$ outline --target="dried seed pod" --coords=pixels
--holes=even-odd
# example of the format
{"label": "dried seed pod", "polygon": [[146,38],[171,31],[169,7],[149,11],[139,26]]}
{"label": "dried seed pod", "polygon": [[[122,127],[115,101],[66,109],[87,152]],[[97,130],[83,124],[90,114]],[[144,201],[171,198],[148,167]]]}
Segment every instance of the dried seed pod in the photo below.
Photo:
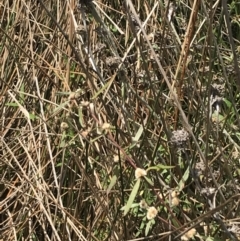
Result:
{"label": "dried seed pod", "polygon": [[137,33],[140,29],[138,22],[135,16],[133,15],[130,16],[133,26],[134,26],[135,33],[136,31]]}
{"label": "dried seed pod", "polygon": [[189,140],[189,136],[188,132],[183,129],[181,130],[174,131],[172,132],[172,136],[170,142],[170,143],[176,147],[182,149],[180,148],[185,148],[188,140]]}
{"label": "dried seed pod", "polygon": [[109,66],[115,66],[120,64],[121,62],[121,58],[117,57],[108,57],[106,60],[106,64]]}
{"label": "dried seed pod", "polygon": [[212,94],[215,99],[215,95],[216,96],[220,97],[224,95],[225,91],[225,85],[223,84],[217,84],[215,83],[211,85],[211,90],[210,88],[211,94],[211,96]]}

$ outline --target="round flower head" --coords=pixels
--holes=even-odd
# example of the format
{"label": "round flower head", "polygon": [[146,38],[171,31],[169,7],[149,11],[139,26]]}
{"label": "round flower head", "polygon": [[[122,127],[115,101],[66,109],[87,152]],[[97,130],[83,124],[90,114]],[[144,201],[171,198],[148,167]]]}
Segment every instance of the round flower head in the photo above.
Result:
{"label": "round flower head", "polygon": [[145,209],[149,208],[148,207],[148,205],[144,199],[142,200],[141,200],[139,204],[140,208]]}
{"label": "round flower head", "polygon": [[149,207],[147,214],[147,219],[150,220],[156,217],[156,216],[158,212],[156,208],[152,206],[153,207]]}
{"label": "round flower head", "polygon": [[171,197],[173,198],[178,196],[179,194],[179,192],[175,190],[174,189],[171,193]]}
{"label": "round flower head", "polygon": [[171,201],[171,206],[173,206],[171,207],[178,206],[180,201],[179,201],[178,197],[173,197]]}
{"label": "round flower head", "polygon": [[66,130],[66,128],[67,130],[69,126],[66,122],[62,122],[60,126],[62,131]]}
{"label": "round flower head", "polygon": [[191,229],[182,236],[181,239],[183,241],[187,241],[194,237],[196,234],[196,230],[197,229],[193,228]]}
{"label": "round flower head", "polygon": [[146,176],[147,174],[146,170],[140,168],[136,168],[135,172],[135,176],[137,180],[138,179],[143,176]]}

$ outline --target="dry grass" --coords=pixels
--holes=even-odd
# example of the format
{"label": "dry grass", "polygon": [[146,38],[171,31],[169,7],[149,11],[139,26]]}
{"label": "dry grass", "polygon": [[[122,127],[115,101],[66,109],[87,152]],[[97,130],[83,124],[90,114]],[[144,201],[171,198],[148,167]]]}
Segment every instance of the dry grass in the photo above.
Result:
{"label": "dry grass", "polygon": [[[202,1],[198,0],[178,1],[176,12],[174,2],[152,0],[132,1],[93,1],[81,0],[79,5],[75,0],[63,1],[39,1],[12,0],[0,2],[0,112],[0,238],[4,240],[57,240],[189,240],[194,236],[198,240],[237,240],[240,233],[239,219],[240,135],[240,120],[239,116],[240,102],[239,42],[240,36],[240,4],[236,1]],[[147,176],[136,181],[134,172],[137,167],[147,170]],[[154,219],[148,221],[149,214],[145,209],[148,205],[152,207]],[[123,206],[130,208],[129,212],[120,210]]]}

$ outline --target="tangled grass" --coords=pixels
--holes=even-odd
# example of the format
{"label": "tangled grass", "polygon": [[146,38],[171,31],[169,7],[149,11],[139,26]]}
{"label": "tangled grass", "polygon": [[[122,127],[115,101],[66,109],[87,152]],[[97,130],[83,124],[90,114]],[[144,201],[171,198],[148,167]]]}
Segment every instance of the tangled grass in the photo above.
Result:
{"label": "tangled grass", "polygon": [[73,0],[64,1],[42,0],[34,1],[11,0],[0,3],[1,22],[0,35],[0,234],[1,240],[57,240],[129,240],[238,240],[240,235],[239,217],[240,163],[240,120],[239,116],[240,102],[240,56],[240,4],[236,1],[205,1],[195,0],[165,1],[159,0],[93,1],[82,0],[78,2]]}

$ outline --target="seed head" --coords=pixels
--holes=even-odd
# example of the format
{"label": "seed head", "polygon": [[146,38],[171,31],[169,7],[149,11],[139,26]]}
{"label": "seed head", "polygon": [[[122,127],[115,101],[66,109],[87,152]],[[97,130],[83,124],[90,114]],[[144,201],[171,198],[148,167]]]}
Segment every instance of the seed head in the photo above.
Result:
{"label": "seed head", "polygon": [[68,129],[69,125],[65,122],[62,122],[60,126],[61,130],[63,131],[67,129]]}
{"label": "seed head", "polygon": [[171,201],[171,205],[172,207],[177,206],[179,205],[179,201],[180,202],[178,197],[173,197]]}
{"label": "seed head", "polygon": [[149,208],[148,207],[148,205],[144,199],[142,200],[141,200],[139,204],[140,208],[145,209]]}
{"label": "seed head", "polygon": [[181,240],[183,241],[187,241],[194,237],[196,234],[196,230],[197,229],[193,228],[191,229],[182,236],[181,235]]}
{"label": "seed head", "polygon": [[171,197],[173,198],[178,196],[179,194],[179,192],[175,190],[174,189],[171,193]]}
{"label": "seed head", "polygon": [[156,217],[158,212],[156,208],[152,206],[153,207],[149,207],[148,210],[147,215],[147,219],[150,220]]}
{"label": "seed head", "polygon": [[142,176],[146,176],[147,174],[146,170],[140,168],[136,168],[135,172],[135,176],[137,180],[138,179],[142,177]]}
{"label": "seed head", "polygon": [[173,131],[172,134],[171,141],[170,139],[171,144],[178,148],[180,148],[180,149],[185,147],[187,143],[188,139],[189,141],[189,136],[188,132],[183,129],[181,130]]}
{"label": "seed head", "polygon": [[69,101],[77,99],[81,96],[80,92],[71,92],[69,95],[68,99]]}
{"label": "seed head", "polygon": [[101,127],[103,130],[110,129],[111,125],[108,123],[103,123],[103,125]]}

